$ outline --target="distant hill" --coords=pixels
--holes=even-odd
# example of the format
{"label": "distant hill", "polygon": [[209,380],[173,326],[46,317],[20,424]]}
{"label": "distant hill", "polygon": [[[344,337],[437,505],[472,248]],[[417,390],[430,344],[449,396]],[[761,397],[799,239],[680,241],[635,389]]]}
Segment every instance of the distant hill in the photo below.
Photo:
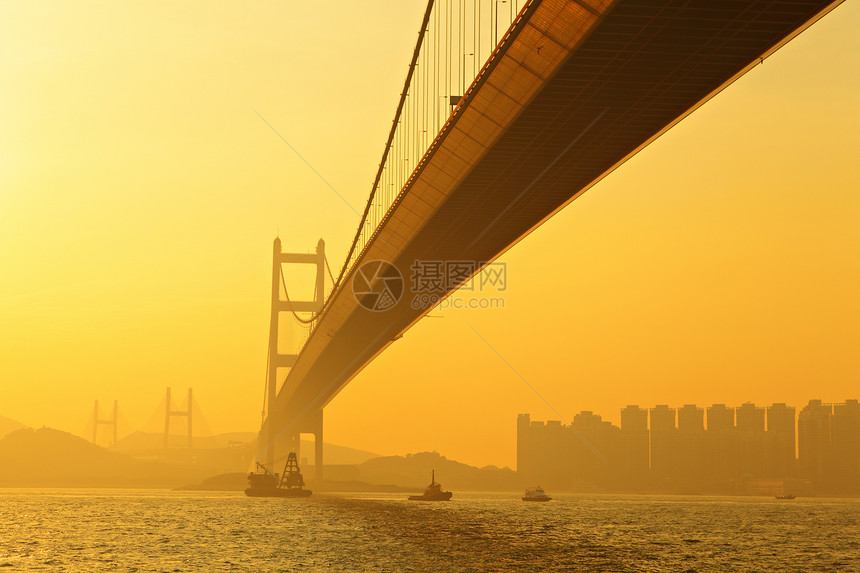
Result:
{"label": "distant hill", "polygon": [[243,491],[248,485],[247,473],[241,472],[232,472],[217,475],[207,478],[198,484],[186,485],[176,488],[177,490],[190,491]]}
{"label": "distant hill", "polygon": [[26,427],[25,425],[4,416],[0,416],[0,439],[13,431]]}
{"label": "distant hill", "polygon": [[[349,465],[360,464],[369,460],[379,457],[379,454],[324,442],[323,447],[323,460],[326,465]],[[311,465],[314,464],[314,445],[313,441],[307,440],[302,440],[301,445],[301,457],[308,459],[307,463]]]}
{"label": "distant hill", "polygon": [[404,456],[391,456],[375,458],[359,465],[359,479],[364,482],[375,484],[391,484],[402,487],[409,487],[419,492],[431,481],[431,470],[435,470],[436,479],[447,489],[454,490],[489,491],[518,491],[524,487],[516,472],[508,468],[499,468],[495,466],[488,466],[481,468],[450,460],[435,452],[423,452]]}
{"label": "distant hill", "polygon": [[[326,480],[319,482],[313,479],[313,467],[304,472],[309,487],[316,491],[402,492],[406,491],[422,492],[431,479],[431,470],[435,470],[436,479],[448,490],[457,491],[520,491],[525,486],[517,474],[512,469],[489,466],[481,468],[450,460],[435,452],[423,452],[404,456],[378,457],[352,467],[355,479]],[[195,490],[215,490],[242,491],[247,485],[246,473],[228,473],[211,477],[198,484],[185,486],[180,489]]]}
{"label": "distant hill", "polygon": [[[119,440],[113,450],[125,453],[134,453],[164,450],[164,434],[137,431]],[[234,432],[209,436],[194,436],[192,442],[194,449],[214,449],[236,447],[251,444],[256,441],[257,434],[250,432]],[[170,441],[171,446],[184,447],[187,443],[187,436],[175,435],[171,434]]]}
{"label": "distant hill", "polygon": [[0,486],[25,487],[174,487],[201,479],[216,472],[210,467],[139,461],[120,453],[111,452],[72,434],[48,428],[37,429],[18,429],[0,439]]}
{"label": "distant hill", "polygon": [[[0,487],[95,487],[172,488],[200,482],[210,477],[225,473],[223,465],[207,458],[204,450],[195,455],[198,463],[168,463],[136,459],[123,453],[110,451],[69,433],[49,428],[32,429],[18,428],[0,439]],[[339,486],[345,489],[367,491],[395,491],[403,487],[420,492],[429,483],[431,470],[435,470],[437,479],[446,489],[480,491],[518,491],[523,487],[516,473],[509,469],[490,466],[479,468],[448,459],[435,452],[423,452],[405,456],[377,457],[352,466],[358,472],[355,480],[320,484],[320,489],[339,490]],[[232,475],[222,476],[202,484],[201,489],[231,489],[242,487],[244,473],[232,469]],[[373,455],[367,452],[329,445],[332,450],[325,455],[360,456]],[[251,447],[247,445],[209,450],[214,452],[234,449],[245,452]]]}
{"label": "distant hill", "polygon": [[[162,452],[164,448],[164,437],[163,433],[134,432],[118,441],[117,445],[110,449],[135,456],[150,454],[156,452]],[[258,434],[250,432],[234,432],[209,436],[194,436],[192,442],[195,450],[233,449],[254,445]],[[329,443],[323,443],[323,457],[326,464],[347,465],[359,464],[380,456],[374,453]],[[309,466],[314,464],[314,443],[310,440],[301,440],[301,458],[306,459]],[[172,447],[183,447],[187,442],[187,437],[171,434],[170,443]],[[247,469],[243,465],[242,470]]]}

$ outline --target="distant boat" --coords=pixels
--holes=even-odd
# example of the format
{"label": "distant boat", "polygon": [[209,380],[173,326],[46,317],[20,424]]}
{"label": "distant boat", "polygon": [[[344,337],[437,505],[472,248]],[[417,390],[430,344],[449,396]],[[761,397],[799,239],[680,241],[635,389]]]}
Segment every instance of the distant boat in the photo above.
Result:
{"label": "distant boat", "polygon": [[542,502],[550,501],[552,498],[539,486],[533,488],[527,488],[522,499],[523,501]]}
{"label": "distant boat", "polygon": [[[775,498],[781,500],[791,500],[795,499],[795,495],[785,493],[784,488],[782,492],[782,493],[774,495]],[[769,493],[774,494],[773,489],[772,487]]]}
{"label": "distant boat", "polygon": [[295,453],[290,453],[287,460],[282,477],[275,473],[270,472],[263,464],[257,462],[257,471],[248,474],[248,486],[245,490],[246,495],[252,497],[309,497],[313,491],[304,488],[304,481],[299,469]]}
{"label": "distant boat", "polygon": [[413,495],[408,497],[409,500],[416,501],[446,501],[450,500],[452,496],[452,492],[448,491],[442,491],[442,485],[435,482],[435,470],[431,470],[431,484],[428,485],[423,495]]}

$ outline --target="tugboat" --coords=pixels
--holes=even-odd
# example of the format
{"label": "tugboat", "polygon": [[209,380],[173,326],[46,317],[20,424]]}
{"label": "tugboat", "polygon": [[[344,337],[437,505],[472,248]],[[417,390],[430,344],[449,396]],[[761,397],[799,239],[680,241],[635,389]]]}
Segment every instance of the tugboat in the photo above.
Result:
{"label": "tugboat", "polygon": [[544,491],[540,486],[533,488],[527,488],[522,499],[523,501],[542,502],[550,501],[552,498],[547,494]]}
{"label": "tugboat", "polygon": [[450,500],[452,496],[452,492],[448,491],[442,491],[442,485],[435,482],[435,470],[431,470],[431,484],[428,485],[423,495],[413,495],[408,497],[409,500],[416,501],[446,501]]}
{"label": "tugboat", "polygon": [[313,491],[304,488],[304,481],[299,469],[295,452],[290,452],[283,473],[283,477],[269,471],[263,464],[256,462],[257,471],[249,473],[248,478],[249,487],[245,489],[245,495],[252,497],[309,497]]}

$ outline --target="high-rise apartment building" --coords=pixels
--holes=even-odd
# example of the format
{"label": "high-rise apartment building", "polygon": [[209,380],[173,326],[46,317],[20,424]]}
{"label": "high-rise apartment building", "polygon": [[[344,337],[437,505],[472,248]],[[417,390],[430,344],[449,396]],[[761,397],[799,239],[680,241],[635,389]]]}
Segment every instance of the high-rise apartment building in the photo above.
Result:
{"label": "high-rise apartment building", "polygon": [[795,472],[796,430],[796,412],[794,407],[790,407],[783,403],[775,403],[767,408],[765,440],[765,461],[764,476],[784,478],[793,476]]}
{"label": "high-rise apartment building", "polygon": [[819,483],[823,483],[829,475],[832,464],[832,445],[831,441],[832,429],[832,405],[823,403],[816,399],[810,401],[800,412],[798,416],[798,470],[801,477],[812,479]]}
{"label": "high-rise apartment building", "polygon": [[677,443],[676,410],[665,405],[658,405],[650,410],[650,434],[651,468],[652,476],[659,481],[665,481],[677,475]]}
{"label": "high-rise apartment building", "polygon": [[632,487],[641,487],[646,482],[649,471],[649,446],[648,411],[636,405],[627,405],[621,412],[621,425],[619,451],[622,480]]}
{"label": "high-rise apartment building", "polygon": [[677,458],[676,478],[683,489],[690,490],[695,490],[700,487],[708,472],[707,464],[708,458],[705,442],[704,417],[704,410],[693,404],[686,404],[677,410],[678,425],[676,454]]}
{"label": "high-rise apartment building", "polygon": [[707,430],[709,481],[716,487],[728,487],[727,484],[737,483],[740,478],[740,436],[735,426],[735,410],[723,404],[715,404],[707,408]]}
{"label": "high-rise apartment building", "polygon": [[742,477],[747,478],[760,476],[764,475],[765,456],[764,452],[765,432],[765,409],[750,403],[746,403],[736,409],[736,428],[740,435],[741,454],[740,459],[740,472]]}
{"label": "high-rise apartment building", "polygon": [[860,403],[855,399],[833,405],[832,432],[832,481],[834,486],[841,490],[860,491]]}

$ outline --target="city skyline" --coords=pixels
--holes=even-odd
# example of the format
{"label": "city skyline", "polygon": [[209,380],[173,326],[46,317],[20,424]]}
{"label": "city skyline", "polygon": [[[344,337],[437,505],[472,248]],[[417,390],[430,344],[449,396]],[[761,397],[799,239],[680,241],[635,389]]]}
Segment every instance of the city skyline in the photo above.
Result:
{"label": "city skyline", "polygon": [[751,494],[779,488],[778,494],[860,493],[860,401],[851,398],[839,403],[826,403],[812,398],[801,410],[781,402],[762,407],[750,402],[732,408],[720,403],[703,408],[691,403],[674,409],[664,404],[646,408],[628,404],[621,411],[621,426],[617,426],[591,411],[581,411],[568,426],[558,420],[532,421],[529,413],[517,416],[517,472],[526,477],[563,489],[597,487],[616,490]]}

